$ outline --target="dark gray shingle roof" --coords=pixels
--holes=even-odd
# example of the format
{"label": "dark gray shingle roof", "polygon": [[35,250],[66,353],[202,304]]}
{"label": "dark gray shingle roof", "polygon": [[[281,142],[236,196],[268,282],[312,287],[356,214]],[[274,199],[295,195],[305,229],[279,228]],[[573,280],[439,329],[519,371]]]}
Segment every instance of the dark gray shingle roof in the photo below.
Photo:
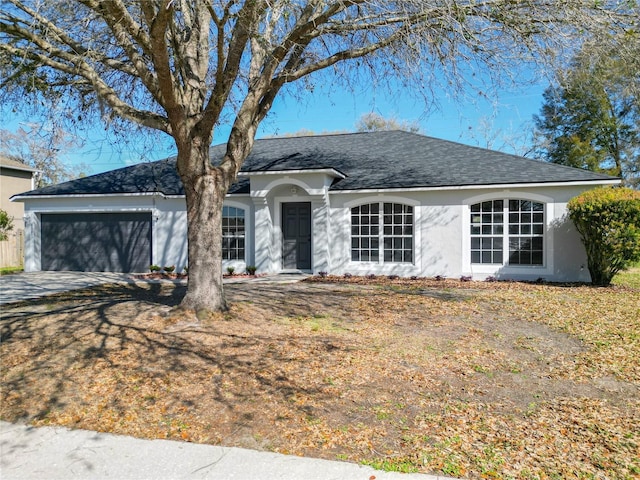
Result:
{"label": "dark gray shingle roof", "polygon": [[[331,187],[333,191],[372,189],[389,189],[508,184],[572,182],[596,182],[615,179],[603,174],[553,164],[402,131],[379,132],[297,137],[276,138],[257,140],[242,169],[244,173],[302,170],[333,169],[345,175],[345,179],[337,179]],[[183,195],[184,191],[175,168],[175,158],[136,165],[28,192],[24,196],[161,192],[166,195]],[[249,189],[248,179],[241,179],[231,188],[230,193],[247,193]],[[225,145],[218,145],[211,148],[211,156],[214,163],[223,156]]]}

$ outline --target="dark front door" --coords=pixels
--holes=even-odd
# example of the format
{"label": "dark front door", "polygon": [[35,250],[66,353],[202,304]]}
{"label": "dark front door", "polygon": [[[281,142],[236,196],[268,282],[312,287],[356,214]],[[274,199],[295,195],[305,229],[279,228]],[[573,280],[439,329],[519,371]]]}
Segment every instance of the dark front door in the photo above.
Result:
{"label": "dark front door", "polygon": [[311,204],[307,202],[302,203],[285,203],[282,205],[283,241],[283,269],[298,269],[307,270],[311,269]]}

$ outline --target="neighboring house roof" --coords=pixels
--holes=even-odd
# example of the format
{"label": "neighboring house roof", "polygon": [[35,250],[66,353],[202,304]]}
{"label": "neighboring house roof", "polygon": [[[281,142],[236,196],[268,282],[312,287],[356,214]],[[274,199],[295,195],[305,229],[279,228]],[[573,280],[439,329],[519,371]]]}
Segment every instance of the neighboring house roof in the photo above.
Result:
{"label": "neighboring house roof", "polygon": [[[257,140],[241,171],[244,175],[272,172],[332,170],[337,173],[331,191],[481,186],[515,184],[615,182],[617,178],[593,172],[549,163],[402,131],[384,131],[363,133],[275,138]],[[157,192],[167,195],[185,195],[175,167],[175,157],[164,160],[136,165],[35,190],[19,196],[131,194]],[[232,186],[229,193],[249,193],[249,179],[242,175],[238,182]],[[211,147],[212,162],[216,164],[225,152],[225,144]]]}
{"label": "neighboring house roof", "polygon": [[38,169],[29,166],[15,158],[7,156],[3,154],[0,154],[0,168],[4,168],[14,170],[24,171],[31,172],[37,172]]}

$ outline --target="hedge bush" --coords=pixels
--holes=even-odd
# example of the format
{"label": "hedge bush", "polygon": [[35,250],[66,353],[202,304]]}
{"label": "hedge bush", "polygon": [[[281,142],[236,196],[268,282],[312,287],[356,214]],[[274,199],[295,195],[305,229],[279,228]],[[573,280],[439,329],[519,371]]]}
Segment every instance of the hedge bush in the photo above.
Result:
{"label": "hedge bush", "polygon": [[568,202],[569,215],[581,236],[586,249],[589,270],[593,284],[605,286],[609,285],[616,273],[626,268],[640,259],[640,192],[629,188],[611,187],[601,187],[581,193]]}

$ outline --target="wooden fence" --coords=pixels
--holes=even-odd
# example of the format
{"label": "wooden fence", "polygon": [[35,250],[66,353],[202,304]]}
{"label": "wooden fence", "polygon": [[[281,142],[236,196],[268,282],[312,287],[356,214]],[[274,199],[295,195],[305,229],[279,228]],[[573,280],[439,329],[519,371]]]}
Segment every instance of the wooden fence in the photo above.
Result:
{"label": "wooden fence", "polygon": [[24,234],[23,230],[16,230],[8,233],[8,239],[4,241],[0,241],[0,268],[5,267],[18,267],[23,265],[24,261]]}

